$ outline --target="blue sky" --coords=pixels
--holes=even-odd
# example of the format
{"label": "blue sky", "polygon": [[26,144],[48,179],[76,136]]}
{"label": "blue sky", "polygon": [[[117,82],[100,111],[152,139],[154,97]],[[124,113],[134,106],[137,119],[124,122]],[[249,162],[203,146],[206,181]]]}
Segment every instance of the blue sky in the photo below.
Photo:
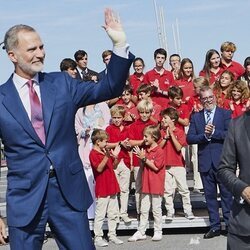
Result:
{"label": "blue sky", "polygon": [[[57,71],[61,60],[66,57],[73,57],[74,52],[79,49],[85,49],[89,56],[89,68],[100,72],[104,67],[101,57],[102,50],[113,48],[111,43],[101,26],[104,20],[103,11],[105,7],[110,7],[118,11],[122,20],[132,52],[145,60],[146,66],[145,72],[154,66],[153,53],[159,46],[153,0],[80,0],[53,0],[45,1],[23,0],[1,1],[0,16],[0,41],[2,41],[6,30],[12,26],[21,23],[33,26],[40,34],[45,45],[46,55],[44,71]],[[250,55],[249,34],[249,18],[250,0],[242,0],[238,1],[232,0],[156,0],[158,6],[163,6],[169,54],[176,53],[175,49],[172,28],[176,18],[178,19],[182,58],[188,57],[194,62],[195,72],[199,72],[203,65],[206,51],[212,48],[219,50],[222,42],[227,41],[233,41],[237,46],[237,50],[233,59],[243,64],[244,59]],[[4,51],[0,49],[0,83],[5,82],[13,71],[13,67]]]}

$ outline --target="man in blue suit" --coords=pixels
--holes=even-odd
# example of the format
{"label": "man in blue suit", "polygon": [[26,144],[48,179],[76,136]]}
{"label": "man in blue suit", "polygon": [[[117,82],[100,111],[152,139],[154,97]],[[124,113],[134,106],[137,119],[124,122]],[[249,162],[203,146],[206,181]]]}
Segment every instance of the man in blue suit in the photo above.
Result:
{"label": "man in blue suit", "polygon": [[78,108],[103,101],[121,95],[133,57],[128,51],[128,46],[126,42],[126,37],[119,20],[111,9],[106,9],[105,14],[105,28],[114,45],[114,53],[110,62],[107,75],[98,85],[90,82],[83,84],[79,81],[72,78],[66,73],[59,72],[51,73],[41,73],[44,62],[45,53],[43,44],[38,34],[32,27],[25,25],[17,25],[9,29],[5,35],[4,43],[7,54],[14,65],[15,71],[6,83],[0,86],[0,136],[4,144],[8,168],[7,205],[7,220],[9,229],[10,247],[15,250],[37,250],[42,248],[44,232],[48,221],[60,249],[75,250],[88,250],[95,249],[91,236],[86,211],[93,201],[91,196],[78,152],[74,124],[75,114]]}
{"label": "man in blue suit", "polygon": [[198,144],[198,165],[204,189],[210,223],[210,230],[203,236],[206,239],[212,238],[221,234],[220,226],[219,203],[217,200],[217,185],[219,186],[221,198],[221,206],[224,220],[227,226],[232,200],[232,194],[217,180],[217,170],[222,150],[224,140],[226,136],[231,116],[231,112],[216,106],[216,99],[211,88],[206,86],[203,86],[200,91],[200,99],[204,108],[203,110],[192,115],[189,129],[187,135],[187,142],[190,144]]}

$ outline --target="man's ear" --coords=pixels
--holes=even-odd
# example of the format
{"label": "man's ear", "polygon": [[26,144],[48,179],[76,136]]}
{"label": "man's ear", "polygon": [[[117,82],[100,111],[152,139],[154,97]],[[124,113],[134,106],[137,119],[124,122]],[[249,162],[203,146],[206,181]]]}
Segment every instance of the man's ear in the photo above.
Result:
{"label": "man's ear", "polygon": [[14,52],[15,51],[8,51],[8,56],[13,63],[16,63],[17,61],[16,56]]}

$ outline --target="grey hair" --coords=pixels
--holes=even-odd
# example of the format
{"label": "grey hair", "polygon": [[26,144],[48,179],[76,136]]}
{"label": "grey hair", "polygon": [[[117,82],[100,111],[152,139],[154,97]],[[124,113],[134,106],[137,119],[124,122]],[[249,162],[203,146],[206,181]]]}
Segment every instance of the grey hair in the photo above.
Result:
{"label": "grey hair", "polygon": [[20,31],[35,32],[36,32],[36,30],[30,26],[21,24],[19,24],[10,28],[6,33],[4,39],[4,45],[6,52],[7,52],[17,47],[18,45],[18,34]]}

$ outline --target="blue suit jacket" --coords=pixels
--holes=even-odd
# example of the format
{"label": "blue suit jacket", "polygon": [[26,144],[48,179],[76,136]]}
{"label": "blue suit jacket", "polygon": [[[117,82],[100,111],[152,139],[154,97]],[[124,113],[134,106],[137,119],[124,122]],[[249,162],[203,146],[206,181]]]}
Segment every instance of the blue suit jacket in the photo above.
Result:
{"label": "blue suit jacket", "polygon": [[205,127],[205,123],[204,110],[196,113],[192,114],[189,128],[187,135],[187,140],[188,144],[198,144],[198,166],[200,172],[208,172],[211,167],[217,168],[218,166],[222,150],[223,143],[227,133],[229,123],[231,119],[231,111],[216,107],[213,121],[213,125],[215,125],[215,130],[212,136],[210,141],[207,140],[204,134]]}
{"label": "blue suit jacket", "polygon": [[34,218],[44,196],[48,181],[49,175],[49,169],[51,165],[55,168],[59,185],[64,196],[68,203],[75,209],[81,211],[85,211],[91,205],[92,201],[84,173],[82,164],[78,154],[77,143],[74,124],[76,110],[80,107],[99,102],[121,95],[124,87],[129,69],[133,59],[132,54],[126,59],[113,55],[108,67],[109,72],[105,78],[97,84],[89,82],[83,83],[70,77],[67,73],[40,73],[39,76],[41,97],[43,109],[43,113],[46,135],[46,146],[42,143],[34,130],[11,78],[6,83],[0,86],[0,136],[3,141],[8,166],[7,207],[7,215],[8,225],[18,227],[27,225]]}

